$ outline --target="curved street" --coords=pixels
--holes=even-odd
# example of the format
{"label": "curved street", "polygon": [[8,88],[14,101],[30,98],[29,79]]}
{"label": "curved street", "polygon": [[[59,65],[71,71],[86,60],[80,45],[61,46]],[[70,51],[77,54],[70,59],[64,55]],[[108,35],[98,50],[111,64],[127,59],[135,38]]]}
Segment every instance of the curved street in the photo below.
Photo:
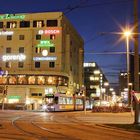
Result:
{"label": "curved street", "polygon": [[58,140],[111,140],[139,140],[140,138],[140,134],[137,132],[132,132],[114,128],[108,127],[106,127],[102,124],[110,124],[108,123],[115,124],[130,124],[134,122],[132,114],[128,113],[93,113],[89,111],[85,114],[84,112],[57,112],[53,113],[43,112],[38,112],[16,111],[0,111],[0,125],[1,123],[0,132],[0,139],[3,140]]}

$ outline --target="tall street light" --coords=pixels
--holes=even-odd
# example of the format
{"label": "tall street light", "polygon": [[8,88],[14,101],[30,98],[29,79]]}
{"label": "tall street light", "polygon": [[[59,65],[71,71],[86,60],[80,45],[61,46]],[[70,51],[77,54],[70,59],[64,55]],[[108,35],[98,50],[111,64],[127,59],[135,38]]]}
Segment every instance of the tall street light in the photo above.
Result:
{"label": "tall street light", "polygon": [[127,30],[125,31],[123,32],[125,33],[123,33],[126,38],[126,47],[127,61],[127,81],[128,95],[128,103],[130,104],[129,90],[130,74],[130,63],[129,50],[129,39],[132,33],[130,32],[132,31]]}

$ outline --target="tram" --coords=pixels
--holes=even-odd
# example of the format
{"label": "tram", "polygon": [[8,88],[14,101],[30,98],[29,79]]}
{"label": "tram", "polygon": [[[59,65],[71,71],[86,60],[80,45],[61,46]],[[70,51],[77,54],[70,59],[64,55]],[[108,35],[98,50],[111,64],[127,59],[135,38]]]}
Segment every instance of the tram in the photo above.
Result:
{"label": "tram", "polygon": [[45,95],[44,100],[44,102],[42,108],[45,111],[69,111],[84,110],[84,100],[83,96],[69,96],[65,94],[59,93],[55,94],[49,94]]}

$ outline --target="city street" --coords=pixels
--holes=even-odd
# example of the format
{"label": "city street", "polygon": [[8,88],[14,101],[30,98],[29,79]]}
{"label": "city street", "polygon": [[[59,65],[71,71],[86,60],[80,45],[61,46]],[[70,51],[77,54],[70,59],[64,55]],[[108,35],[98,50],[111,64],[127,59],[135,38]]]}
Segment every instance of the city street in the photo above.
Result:
{"label": "city street", "polygon": [[140,138],[140,133],[132,131],[132,132],[114,128],[109,127],[105,127],[101,124],[130,124],[134,122],[133,117],[131,113],[92,113],[91,111],[87,111],[85,115],[84,111],[80,112],[57,112],[53,113],[43,112],[38,112],[16,111],[8,111],[4,110],[6,111],[0,111],[0,125],[1,123],[0,132],[0,140],[18,140],[72,140],[133,140],[139,140]]}

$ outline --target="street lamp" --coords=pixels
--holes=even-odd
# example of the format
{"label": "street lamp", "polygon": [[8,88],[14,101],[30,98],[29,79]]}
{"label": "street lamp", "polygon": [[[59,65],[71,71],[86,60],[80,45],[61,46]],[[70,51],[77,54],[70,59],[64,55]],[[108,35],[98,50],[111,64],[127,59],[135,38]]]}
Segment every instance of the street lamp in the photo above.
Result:
{"label": "street lamp", "polygon": [[128,102],[130,105],[130,99],[129,92],[130,90],[129,89],[130,75],[130,64],[129,51],[129,39],[132,33],[130,30],[127,30],[123,32],[123,34],[126,38],[126,47],[127,61],[127,81],[128,95]]}

